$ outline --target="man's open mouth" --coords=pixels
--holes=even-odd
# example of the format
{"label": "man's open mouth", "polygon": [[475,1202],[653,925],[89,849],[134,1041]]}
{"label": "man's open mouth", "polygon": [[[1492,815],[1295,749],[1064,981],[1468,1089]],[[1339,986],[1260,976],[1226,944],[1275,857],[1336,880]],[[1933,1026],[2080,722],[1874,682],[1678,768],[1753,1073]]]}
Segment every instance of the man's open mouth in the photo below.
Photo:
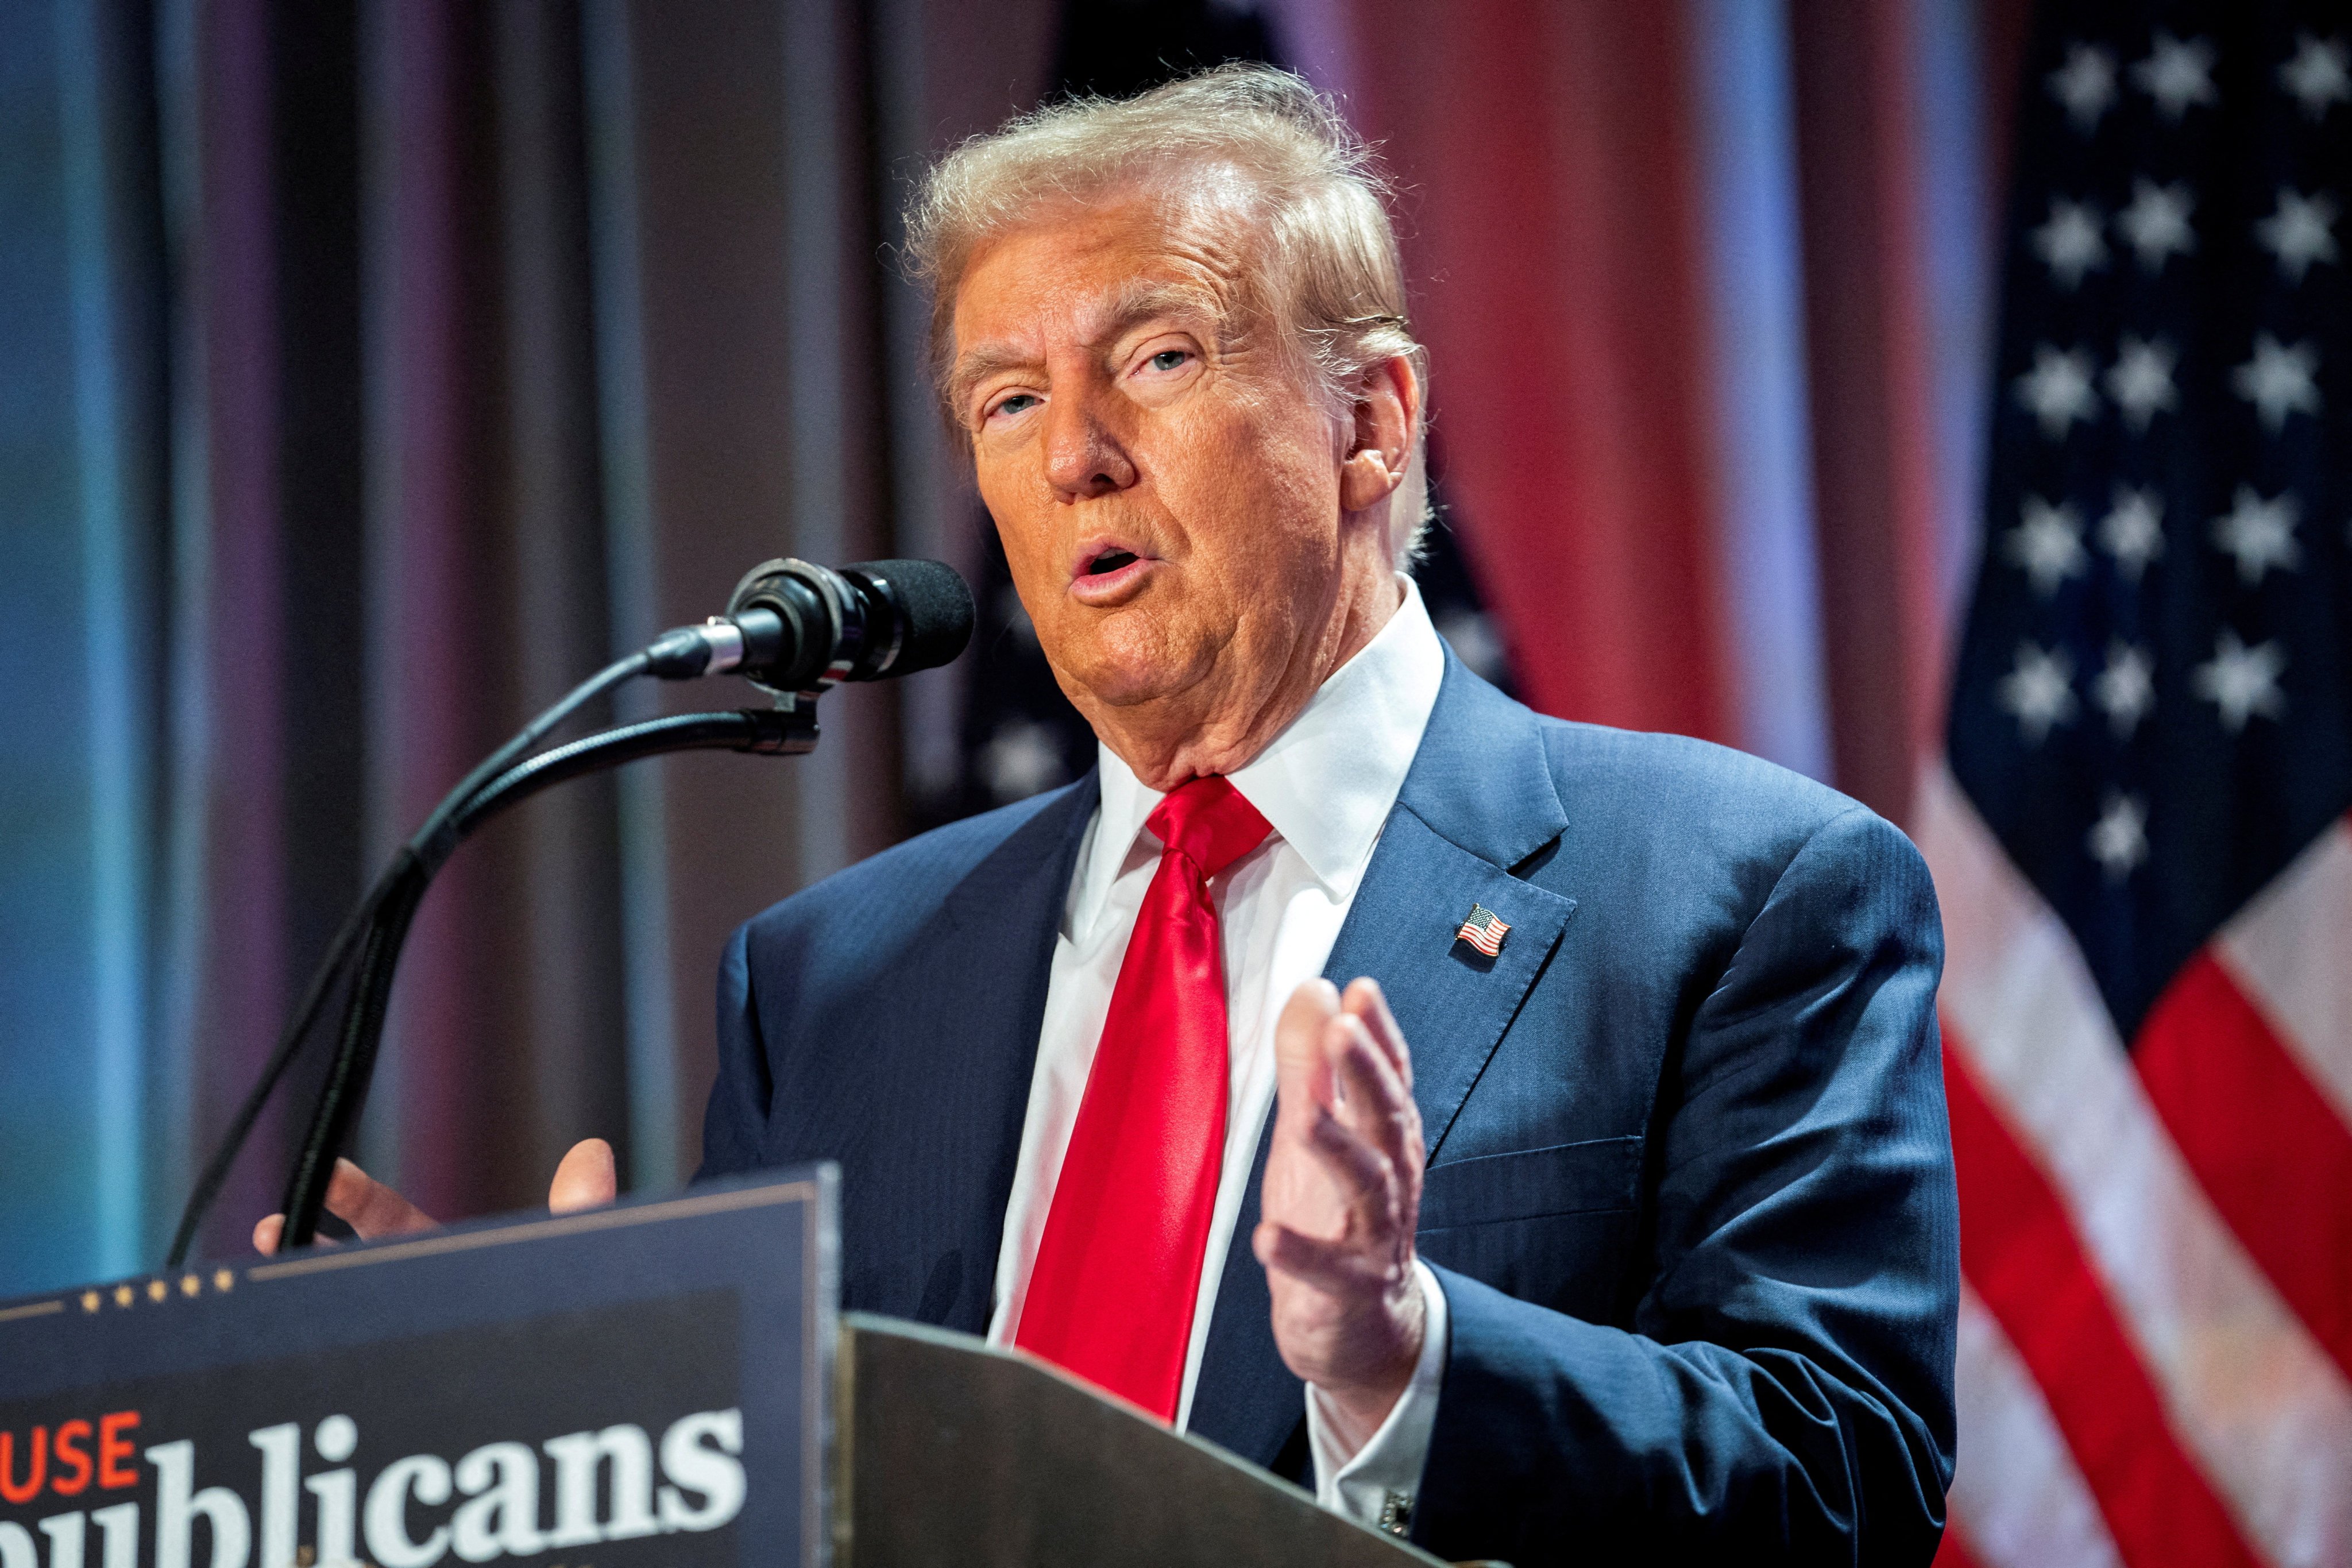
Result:
{"label": "man's open mouth", "polygon": [[1139,559],[1134,552],[1114,547],[1106,550],[1087,563],[1081,575],[1102,576],[1115,573]]}

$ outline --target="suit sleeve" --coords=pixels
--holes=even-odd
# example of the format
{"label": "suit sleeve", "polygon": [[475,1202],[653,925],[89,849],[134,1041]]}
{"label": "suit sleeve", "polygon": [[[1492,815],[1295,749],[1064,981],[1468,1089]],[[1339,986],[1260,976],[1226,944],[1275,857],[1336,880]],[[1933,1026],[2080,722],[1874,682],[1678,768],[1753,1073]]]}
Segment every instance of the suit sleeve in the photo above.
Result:
{"label": "suit sleeve", "polygon": [[717,980],[718,1069],[704,1120],[702,1163],[696,1180],[739,1173],[759,1168],[772,1089],[770,1067],[751,989],[749,925],[735,930],[723,952]]}
{"label": "suit sleeve", "polygon": [[1521,1301],[1458,1274],[1438,1270],[1450,1307],[1449,1360],[1412,1533],[1441,1556],[1504,1558],[1520,1567],[1623,1560],[1927,1563],[1937,1552],[1954,1449],[1953,1378],[1958,1286],[1958,1219],[1935,1011],[1942,939],[1931,886],[1917,851],[1885,821],[1857,807],[1828,821],[1793,856],[1692,1020],[1653,1120],[1643,1245],[1630,1328],[1596,1325]]}

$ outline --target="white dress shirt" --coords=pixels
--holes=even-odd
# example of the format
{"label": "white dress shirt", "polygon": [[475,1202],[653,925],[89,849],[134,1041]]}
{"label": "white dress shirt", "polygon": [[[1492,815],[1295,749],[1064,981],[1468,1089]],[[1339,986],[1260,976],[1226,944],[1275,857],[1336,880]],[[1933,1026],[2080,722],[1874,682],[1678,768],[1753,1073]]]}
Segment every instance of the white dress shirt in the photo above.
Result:
{"label": "white dress shirt", "polygon": [[[1322,973],[1424,731],[1444,675],[1444,650],[1412,583],[1403,578],[1404,603],[1367,646],[1323,684],[1297,719],[1229,781],[1273,826],[1267,840],[1215,879],[1228,1008],[1231,1077],[1225,1145],[1175,1421],[1186,1427],[1228,1248],[1251,1243],[1234,1235],[1263,1129],[1276,1096],[1275,1028],[1282,1008],[1298,985]],[[1013,1343],[1050,1206],[1132,928],[1163,847],[1144,824],[1160,799],[1108,747],[1100,749],[1101,802],[1082,844],[1052,961],[1048,994],[996,1274],[991,1342]],[[1425,1267],[1416,1265],[1429,1315],[1424,1349],[1409,1389],[1363,1449],[1350,1456],[1324,1420],[1317,1390],[1307,1389],[1307,1414],[1319,1501],[1368,1524],[1391,1526],[1409,1510],[1426,1453],[1444,1369],[1446,1325],[1444,1295]]]}

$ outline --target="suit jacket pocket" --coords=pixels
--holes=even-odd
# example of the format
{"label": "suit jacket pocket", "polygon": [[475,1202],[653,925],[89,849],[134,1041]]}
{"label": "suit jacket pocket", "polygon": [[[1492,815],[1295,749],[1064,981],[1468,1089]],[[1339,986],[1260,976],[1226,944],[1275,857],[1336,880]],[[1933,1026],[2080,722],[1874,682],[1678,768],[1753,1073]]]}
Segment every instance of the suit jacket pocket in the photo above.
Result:
{"label": "suit jacket pocket", "polygon": [[1633,1206],[1640,1170],[1642,1138],[1629,1136],[1589,1141],[1437,1163],[1425,1171],[1418,1227],[1423,1232],[1456,1226]]}
{"label": "suit jacket pocket", "polygon": [[1622,1136],[1443,1163],[1425,1171],[1417,1247],[1430,1262],[1480,1280],[1521,1300],[1597,1321],[1612,1321],[1634,1232],[1643,1139]]}

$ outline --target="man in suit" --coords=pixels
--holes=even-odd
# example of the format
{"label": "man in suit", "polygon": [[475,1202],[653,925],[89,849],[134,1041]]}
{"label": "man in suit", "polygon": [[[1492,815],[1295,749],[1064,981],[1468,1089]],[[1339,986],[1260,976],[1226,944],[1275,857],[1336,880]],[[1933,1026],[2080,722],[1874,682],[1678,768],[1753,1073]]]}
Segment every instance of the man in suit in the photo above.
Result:
{"label": "man in suit", "polygon": [[[1395,244],[1360,142],[1296,78],[1230,67],[1128,101],[1050,110],[955,152],[934,172],[911,220],[911,252],[936,286],[941,387],[1046,656],[1102,742],[1099,769],[1070,787],[919,837],[783,901],[738,931],[720,967],[721,1068],[705,1123],[706,1173],[830,1158],[842,1165],[844,1302],[1020,1344],[1441,1554],[1546,1564],[1619,1550],[1760,1560],[1928,1562],[1952,1466],[1957,1220],[1933,1008],[1941,937],[1925,867],[1897,831],[1833,792],[1718,747],[1544,720],[1478,680],[1444,648],[1403,571],[1419,522],[1423,353],[1409,334]],[[346,1171],[330,1202],[367,1232],[420,1222],[394,1194]],[[588,1146],[565,1163],[559,1202],[610,1195],[609,1157]]]}

